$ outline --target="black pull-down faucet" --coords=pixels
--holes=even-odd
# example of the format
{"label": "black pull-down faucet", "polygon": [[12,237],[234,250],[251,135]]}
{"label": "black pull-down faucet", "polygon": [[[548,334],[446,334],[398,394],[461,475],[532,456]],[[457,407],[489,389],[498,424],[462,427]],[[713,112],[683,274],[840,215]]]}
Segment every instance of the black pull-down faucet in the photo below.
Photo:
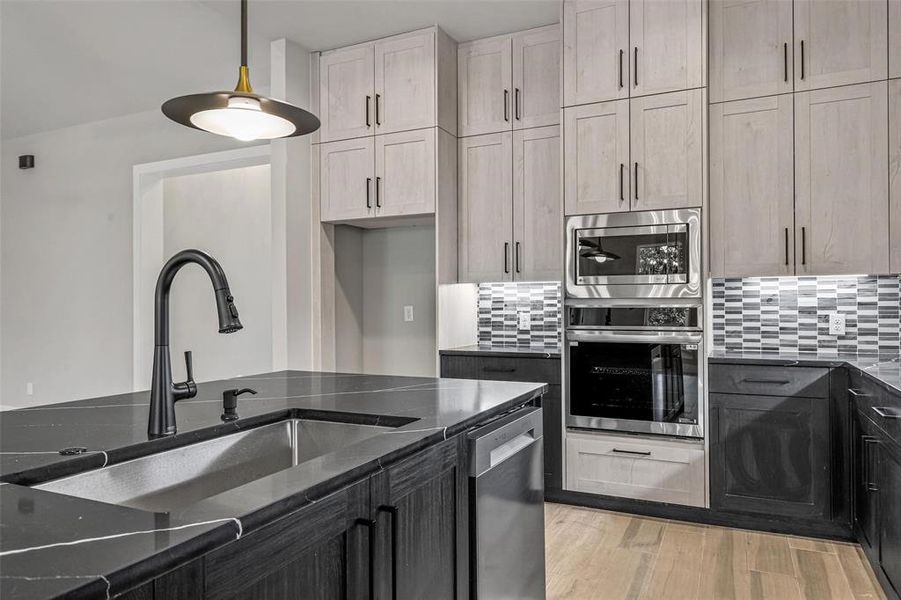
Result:
{"label": "black pull-down faucet", "polygon": [[169,348],[169,295],[172,283],[177,272],[188,263],[198,264],[206,271],[212,282],[219,320],[219,333],[231,333],[242,329],[237,310],[233,302],[226,277],[219,263],[207,253],[194,249],[179,251],[162,268],[155,288],[154,325],[155,344],[154,351],[148,434],[152,439],[176,433],[175,401],[196,396],[197,388],[193,379],[192,352],[185,352],[187,381],[173,384]]}

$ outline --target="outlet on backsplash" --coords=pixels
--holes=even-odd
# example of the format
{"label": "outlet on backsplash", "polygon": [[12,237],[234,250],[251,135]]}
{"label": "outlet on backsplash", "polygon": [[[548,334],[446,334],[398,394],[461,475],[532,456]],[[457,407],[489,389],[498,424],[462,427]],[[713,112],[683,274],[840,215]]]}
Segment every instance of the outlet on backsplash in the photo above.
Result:
{"label": "outlet on backsplash", "polygon": [[521,330],[527,331],[531,329],[531,316],[529,312],[525,310],[519,310],[518,313],[518,329]]}
{"label": "outlet on backsplash", "polygon": [[827,313],[829,328],[829,335],[844,335],[846,322],[845,319],[845,315],[835,312]]}

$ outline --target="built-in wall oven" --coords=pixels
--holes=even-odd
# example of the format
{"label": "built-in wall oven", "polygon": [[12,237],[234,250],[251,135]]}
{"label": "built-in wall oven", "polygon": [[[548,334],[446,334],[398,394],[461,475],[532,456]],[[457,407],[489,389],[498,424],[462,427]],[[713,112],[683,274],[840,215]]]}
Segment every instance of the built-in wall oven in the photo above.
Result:
{"label": "built-in wall oven", "polygon": [[566,294],[568,298],[670,298],[701,297],[701,222],[699,209],[681,209],[656,211],[574,216],[566,220]]}
{"label": "built-in wall oven", "polygon": [[566,389],[566,422],[568,427],[623,431],[698,438],[703,437],[704,414],[703,375],[704,361],[701,302],[645,305],[620,301],[603,305],[595,301],[571,302],[567,308],[565,339]]}

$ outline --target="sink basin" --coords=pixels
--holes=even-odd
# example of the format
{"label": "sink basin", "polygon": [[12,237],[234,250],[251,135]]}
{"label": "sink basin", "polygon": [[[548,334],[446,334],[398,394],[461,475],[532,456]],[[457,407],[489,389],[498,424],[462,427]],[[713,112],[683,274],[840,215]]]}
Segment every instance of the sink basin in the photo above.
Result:
{"label": "sink basin", "polygon": [[379,426],[295,418],[189,445],[33,486],[38,489],[156,512],[167,512],[183,508],[201,500],[351,445],[394,428]]}

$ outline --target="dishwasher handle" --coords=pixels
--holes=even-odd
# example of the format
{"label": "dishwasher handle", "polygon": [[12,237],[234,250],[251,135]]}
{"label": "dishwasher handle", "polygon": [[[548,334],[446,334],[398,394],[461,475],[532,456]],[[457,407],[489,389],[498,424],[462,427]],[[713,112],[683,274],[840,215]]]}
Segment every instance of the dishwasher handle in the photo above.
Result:
{"label": "dishwasher handle", "polygon": [[542,409],[538,407],[524,407],[468,434],[470,476],[477,477],[499,464],[543,437]]}

